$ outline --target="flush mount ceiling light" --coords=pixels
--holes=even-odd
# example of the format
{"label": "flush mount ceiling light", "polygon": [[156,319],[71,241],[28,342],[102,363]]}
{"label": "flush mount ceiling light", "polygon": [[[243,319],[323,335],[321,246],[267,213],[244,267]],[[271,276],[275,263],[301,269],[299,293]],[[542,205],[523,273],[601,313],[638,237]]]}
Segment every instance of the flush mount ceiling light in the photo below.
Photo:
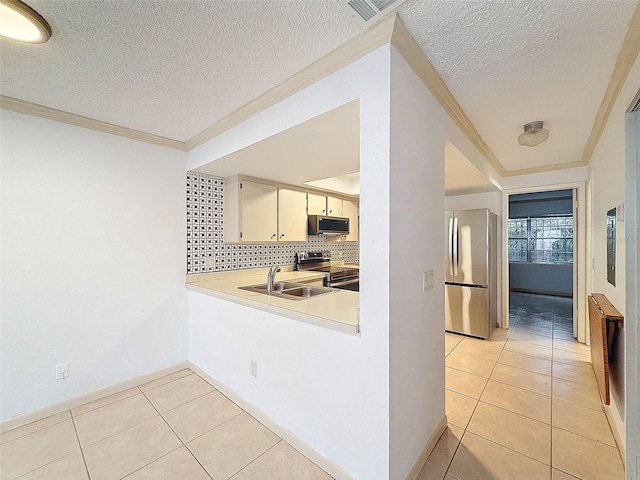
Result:
{"label": "flush mount ceiling light", "polygon": [[548,139],[549,133],[548,129],[543,128],[543,121],[534,121],[524,125],[524,132],[518,136],[518,141],[520,145],[532,147],[536,146],[544,142]]}
{"label": "flush mount ceiling light", "polygon": [[19,0],[0,0],[0,36],[23,42],[32,43],[45,43],[51,36],[51,28],[44,18],[29,6]]}

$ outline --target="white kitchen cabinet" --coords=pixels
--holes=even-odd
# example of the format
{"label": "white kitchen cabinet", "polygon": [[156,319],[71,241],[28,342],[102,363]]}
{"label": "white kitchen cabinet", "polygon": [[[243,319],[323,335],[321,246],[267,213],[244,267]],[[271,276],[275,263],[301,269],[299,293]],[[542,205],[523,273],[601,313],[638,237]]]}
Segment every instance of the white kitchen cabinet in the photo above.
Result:
{"label": "white kitchen cabinet", "polygon": [[309,193],[308,196],[308,215],[318,215],[339,216],[337,217],[343,216],[343,200],[340,198]]}
{"label": "white kitchen cabinet", "polygon": [[229,243],[248,242],[276,242],[278,227],[278,198],[276,186],[243,180],[236,176],[225,178],[224,217],[224,241]]}
{"label": "white kitchen cabinet", "polygon": [[307,194],[308,208],[308,215],[327,215],[326,211],[327,205],[327,201],[326,197],[327,196],[309,193]]}
{"label": "white kitchen cabinet", "polygon": [[357,203],[349,200],[344,199],[342,203],[343,210],[341,216],[349,218],[350,234],[344,239],[347,241],[359,241],[359,226],[358,207]]}
{"label": "white kitchen cabinet", "polygon": [[327,207],[328,215],[332,216],[341,217],[346,216],[343,213],[343,199],[334,197],[327,196]]}
{"label": "white kitchen cabinet", "polygon": [[233,243],[303,242],[308,240],[308,223],[307,214],[326,215],[350,218],[350,235],[340,238],[350,241],[358,241],[358,204],[352,200],[312,193],[269,182],[238,175],[225,178],[223,220],[224,242]]}
{"label": "white kitchen cabinet", "polygon": [[241,184],[241,196],[242,200],[241,217],[241,240],[244,242],[273,242],[277,240],[277,211],[278,205],[277,188],[271,185],[242,181]]}
{"label": "white kitchen cabinet", "polygon": [[278,242],[307,241],[308,222],[307,221],[307,196],[306,192],[299,191],[282,188],[278,188]]}

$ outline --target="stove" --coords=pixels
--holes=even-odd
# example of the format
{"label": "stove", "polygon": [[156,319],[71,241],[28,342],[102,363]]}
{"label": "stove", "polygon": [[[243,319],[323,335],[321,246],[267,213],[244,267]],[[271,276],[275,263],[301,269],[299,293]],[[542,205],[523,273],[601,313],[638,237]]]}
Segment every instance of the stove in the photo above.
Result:
{"label": "stove", "polygon": [[339,266],[331,266],[331,252],[327,251],[310,251],[308,252],[298,252],[295,256],[295,264],[294,269],[300,271],[308,271],[325,272],[324,286],[359,291],[359,268]]}

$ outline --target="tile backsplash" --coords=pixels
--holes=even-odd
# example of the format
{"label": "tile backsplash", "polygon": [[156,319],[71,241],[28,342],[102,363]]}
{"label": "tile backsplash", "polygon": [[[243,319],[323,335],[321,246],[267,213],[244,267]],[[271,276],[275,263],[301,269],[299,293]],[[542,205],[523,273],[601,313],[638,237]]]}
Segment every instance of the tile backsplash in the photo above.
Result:
{"label": "tile backsplash", "polygon": [[[257,244],[224,244],[223,232],[224,178],[187,171],[187,274],[265,267],[276,265],[293,265],[295,253],[299,251],[324,250],[331,251],[334,259],[338,259],[338,252],[342,252],[342,258],[346,263],[359,261],[359,242],[347,242],[329,243],[324,235],[310,236],[307,242]],[[214,267],[207,266],[207,257],[215,257]]]}

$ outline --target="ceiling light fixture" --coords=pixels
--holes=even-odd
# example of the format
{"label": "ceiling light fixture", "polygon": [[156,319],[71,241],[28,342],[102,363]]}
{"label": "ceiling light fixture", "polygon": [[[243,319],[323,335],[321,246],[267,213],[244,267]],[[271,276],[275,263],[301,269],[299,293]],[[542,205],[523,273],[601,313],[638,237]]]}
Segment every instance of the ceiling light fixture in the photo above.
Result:
{"label": "ceiling light fixture", "polygon": [[50,38],[52,33],[51,28],[45,19],[29,6],[19,0],[0,0],[0,36],[23,42],[32,43],[44,43]]}
{"label": "ceiling light fixture", "polygon": [[518,136],[518,141],[520,145],[532,147],[536,146],[544,142],[548,139],[549,133],[548,129],[543,128],[543,121],[534,121],[524,125],[524,132]]}

